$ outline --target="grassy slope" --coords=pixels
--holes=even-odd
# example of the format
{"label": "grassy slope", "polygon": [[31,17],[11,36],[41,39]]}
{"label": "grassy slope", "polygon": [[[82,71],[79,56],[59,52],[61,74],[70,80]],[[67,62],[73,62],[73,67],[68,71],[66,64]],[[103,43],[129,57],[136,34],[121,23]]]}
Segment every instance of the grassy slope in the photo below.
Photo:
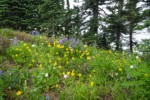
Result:
{"label": "grassy slope", "polygon": [[[11,38],[16,36],[19,40],[16,46],[13,46],[11,42],[7,48],[0,50],[4,52],[0,54],[0,66],[4,73],[1,77],[0,82],[0,97],[4,99],[23,99],[25,98],[29,100],[35,99],[40,100],[47,98],[51,98],[54,100],[58,99],[63,100],[69,99],[76,100],[84,100],[88,99],[93,100],[101,99],[108,100],[112,99],[116,100],[131,99],[149,99],[150,89],[149,85],[150,81],[150,69],[141,59],[129,54],[123,53],[119,53],[112,51],[107,51],[90,47],[85,46],[81,43],[77,43],[77,41],[74,43],[76,44],[74,48],[69,47],[70,43],[66,42],[62,45],[57,42],[62,39],[55,39],[51,38],[49,39],[43,36],[34,36],[28,35],[24,33],[12,31],[9,35],[12,34]],[[11,36],[5,35],[7,38]],[[2,33],[7,33],[6,31]],[[4,36],[4,34],[1,35]]]}

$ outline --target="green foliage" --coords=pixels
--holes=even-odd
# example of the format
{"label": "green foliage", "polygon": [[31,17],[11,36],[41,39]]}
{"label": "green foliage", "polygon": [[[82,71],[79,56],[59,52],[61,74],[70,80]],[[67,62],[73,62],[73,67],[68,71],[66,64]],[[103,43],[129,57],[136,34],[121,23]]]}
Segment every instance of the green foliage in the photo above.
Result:
{"label": "green foliage", "polygon": [[143,53],[142,54],[142,58],[146,61],[147,61],[148,64],[150,64],[149,59],[150,61],[150,39],[146,39],[142,41],[143,42],[139,44],[138,47],[139,52]]}
{"label": "green foliage", "polygon": [[12,46],[8,48],[6,54],[8,58],[13,60],[15,63],[20,64],[26,64],[27,66],[28,62],[30,62],[31,61],[33,57],[32,58],[32,53],[30,47],[31,49],[31,45],[26,43],[20,42],[20,44],[19,42],[17,46]]}
{"label": "green foliage", "polygon": [[0,35],[2,36],[9,37],[9,38],[13,37],[13,36],[12,32],[13,33],[12,29],[8,29],[7,28],[3,29],[0,29]]}
{"label": "green foliage", "polygon": [[12,31],[11,29],[0,29],[0,54],[3,54],[4,56],[6,48],[8,48],[12,43],[12,41],[10,40],[13,36]]}
{"label": "green foliage", "polygon": [[[149,84],[150,80],[150,70],[148,65],[139,57],[125,53],[120,53],[112,51],[108,51],[91,47],[85,45],[73,38],[69,39],[64,37],[54,39],[53,43],[41,41],[41,38],[45,38],[44,40],[49,38],[40,36],[40,38],[34,38],[38,42],[28,42],[18,41],[16,45],[12,45],[6,49],[6,55],[1,57],[3,62],[6,60],[10,62],[5,65],[5,62],[0,66],[6,66],[7,70],[5,72],[2,79],[0,81],[0,86],[1,98],[6,99],[22,99],[26,98],[30,100],[31,99],[35,98],[44,100],[45,98],[54,99],[63,99],[61,100],[70,99],[74,99],[72,100],[81,99],[103,99],[107,98],[112,99],[148,99],[150,94],[149,90],[150,90]],[[2,58],[5,57],[5,59]]]}

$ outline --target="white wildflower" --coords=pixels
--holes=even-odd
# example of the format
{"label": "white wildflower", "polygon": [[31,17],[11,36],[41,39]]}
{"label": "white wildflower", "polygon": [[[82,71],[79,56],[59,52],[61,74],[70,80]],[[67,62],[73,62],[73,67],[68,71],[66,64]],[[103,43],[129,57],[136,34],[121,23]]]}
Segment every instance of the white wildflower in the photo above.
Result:
{"label": "white wildflower", "polygon": [[116,76],[118,76],[118,73],[115,73]]}
{"label": "white wildflower", "polygon": [[65,74],[63,77],[66,79],[67,77],[68,79],[68,75]]}
{"label": "white wildflower", "polygon": [[132,69],[135,67],[132,65],[129,67]]}
{"label": "white wildflower", "polygon": [[136,55],[136,59],[139,59],[138,55],[137,57]]}
{"label": "white wildflower", "polygon": [[34,43],[32,46],[33,47],[35,47]]}
{"label": "white wildflower", "polygon": [[84,47],[87,47],[87,45],[84,45]]}
{"label": "white wildflower", "polygon": [[45,77],[48,77],[49,76],[47,72],[45,75]]}

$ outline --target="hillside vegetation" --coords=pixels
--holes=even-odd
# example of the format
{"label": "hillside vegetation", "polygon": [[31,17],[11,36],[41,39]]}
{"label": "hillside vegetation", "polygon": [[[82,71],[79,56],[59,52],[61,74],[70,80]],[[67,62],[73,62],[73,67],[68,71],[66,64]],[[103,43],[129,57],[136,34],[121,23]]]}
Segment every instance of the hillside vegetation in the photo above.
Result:
{"label": "hillside vegetation", "polygon": [[50,100],[136,100],[140,99],[142,100],[146,100],[150,99],[150,67],[142,60],[137,56],[126,53],[125,52],[121,53],[113,51],[108,51],[85,45],[80,41],[74,38],[69,39],[64,36],[56,38],[53,37],[49,38],[39,35],[36,36],[27,34],[23,32],[15,31],[8,29],[1,29],[0,32],[0,100]]}

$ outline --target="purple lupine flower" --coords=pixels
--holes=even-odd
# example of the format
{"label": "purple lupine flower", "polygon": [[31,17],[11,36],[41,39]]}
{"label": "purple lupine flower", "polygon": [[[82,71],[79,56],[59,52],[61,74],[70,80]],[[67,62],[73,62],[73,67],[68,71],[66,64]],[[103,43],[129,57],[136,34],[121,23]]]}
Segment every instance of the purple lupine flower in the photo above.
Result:
{"label": "purple lupine flower", "polygon": [[33,36],[35,33],[35,31],[30,32],[32,33]]}
{"label": "purple lupine flower", "polygon": [[77,39],[76,44],[79,44],[80,42],[80,40],[78,40]]}
{"label": "purple lupine flower", "polygon": [[63,38],[63,42],[68,42],[68,38]]}
{"label": "purple lupine flower", "polygon": [[0,75],[3,75],[4,72],[1,70],[0,71]]}
{"label": "purple lupine flower", "polygon": [[61,44],[63,44],[63,40],[61,40],[57,41]]}
{"label": "purple lupine flower", "polygon": [[46,94],[46,100],[50,100],[49,95]]}
{"label": "purple lupine flower", "polygon": [[59,44],[63,44],[68,42],[70,47],[74,48],[74,47],[80,43],[80,41],[78,40],[75,39],[77,38],[69,38],[71,39],[65,38],[63,38],[57,42],[61,43]]}
{"label": "purple lupine flower", "polygon": [[65,44],[63,43],[68,42],[68,38],[64,38],[58,41],[60,44]]}
{"label": "purple lupine flower", "polygon": [[17,43],[17,38],[14,38],[13,46],[14,44],[16,47]]}
{"label": "purple lupine flower", "polygon": [[69,41],[71,42],[75,42],[77,40],[74,38],[70,38]]}
{"label": "purple lupine flower", "polygon": [[35,33],[35,35],[40,35],[39,31],[36,30]]}

